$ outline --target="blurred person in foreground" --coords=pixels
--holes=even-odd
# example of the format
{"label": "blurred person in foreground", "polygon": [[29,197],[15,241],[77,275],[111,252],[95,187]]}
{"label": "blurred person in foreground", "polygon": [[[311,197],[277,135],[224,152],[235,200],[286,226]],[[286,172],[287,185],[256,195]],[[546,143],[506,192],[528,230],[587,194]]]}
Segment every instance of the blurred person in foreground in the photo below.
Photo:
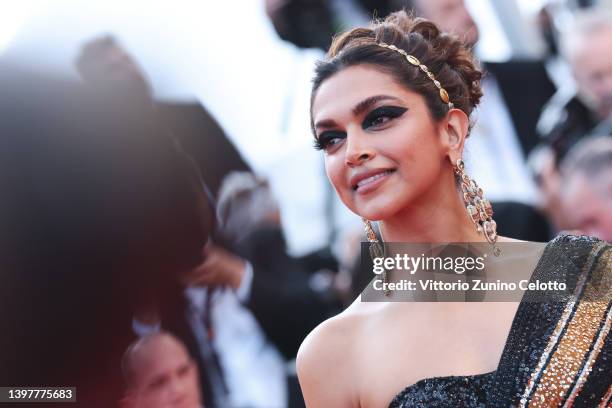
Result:
{"label": "blurred person in foreground", "polygon": [[158,127],[133,104],[124,99],[83,86],[4,67],[0,68],[0,154],[0,187],[4,195],[0,215],[2,235],[0,258],[4,281],[0,288],[2,335],[0,339],[0,384],[16,385],[77,386],[77,405],[89,408],[111,408],[120,398],[120,360],[124,350],[134,338],[131,327],[133,313],[147,286],[163,286],[175,272],[192,268],[201,261],[201,249],[213,227],[200,181],[182,152],[172,148]]}
{"label": "blurred person in foreground", "polygon": [[[163,284],[148,290],[150,295],[135,314],[133,323],[134,329],[139,335],[147,335],[164,329],[180,338],[194,357],[199,367],[200,379],[205,405],[209,407],[264,408],[284,408],[287,398],[287,387],[284,361],[276,348],[269,342],[249,310],[241,304],[248,282],[241,277],[248,264],[212,243],[212,232],[200,249],[200,263],[195,267],[174,271]],[[204,181],[201,188],[212,187],[208,198],[211,205],[224,175],[232,169],[248,169],[216,123],[210,119],[208,127],[204,121],[191,117],[191,110],[175,109],[173,104],[154,102],[148,83],[132,58],[112,38],[107,37],[94,40],[85,45],[77,61],[77,65],[86,83],[96,89],[103,88],[139,105],[155,117],[155,122],[177,148],[195,158]],[[204,109],[198,105],[199,119],[205,116],[210,118]]]}
{"label": "blurred person in foreground", "polygon": [[612,243],[612,136],[585,138],[576,144],[568,153],[561,165],[561,175],[560,196],[563,216],[567,221],[567,226],[587,235],[595,236]]}
{"label": "blurred person in foreground", "polygon": [[181,341],[169,333],[159,332],[142,337],[130,345],[123,356],[122,368],[126,389],[125,395],[120,402],[121,408],[202,408],[198,377],[198,369],[196,364]]}
{"label": "blurred person in foreground", "polygon": [[230,141],[223,130],[209,112],[199,102],[159,101],[154,98],[153,91],[145,73],[135,60],[113,36],[101,36],[93,39],[84,44],[76,61],[77,70],[86,84],[105,92],[111,92],[151,110],[159,124],[180,147],[194,160],[207,187],[212,195],[216,195],[223,177],[231,171],[247,171],[251,169]]}
{"label": "blurred person in foreground", "polygon": [[[180,165],[192,173],[192,187],[203,210],[203,216],[210,217],[210,228],[200,244],[197,256],[197,264],[203,260],[201,250],[212,233],[214,215],[211,186],[216,186],[223,174],[236,164],[232,159],[242,160],[216,123],[199,104],[160,103],[154,99],[151,87],[145,75],[134,59],[127,53],[113,37],[106,36],[92,39],[84,45],[75,62],[85,86],[93,92],[109,96],[131,107],[135,116],[156,130],[146,143],[166,154],[177,153],[180,157]],[[185,284],[179,276],[192,267],[176,268],[164,275],[162,280],[156,281],[146,280],[141,282],[139,290],[142,294],[136,303],[132,325],[133,331],[140,336],[156,332],[162,327],[180,338],[193,355],[199,367],[201,385],[207,406],[221,406],[225,404],[227,391],[216,353],[207,340],[208,334],[212,329],[201,316],[195,316],[185,295]],[[167,239],[174,240],[179,238],[169,235]],[[150,177],[156,177],[156,173],[150,173]]]}

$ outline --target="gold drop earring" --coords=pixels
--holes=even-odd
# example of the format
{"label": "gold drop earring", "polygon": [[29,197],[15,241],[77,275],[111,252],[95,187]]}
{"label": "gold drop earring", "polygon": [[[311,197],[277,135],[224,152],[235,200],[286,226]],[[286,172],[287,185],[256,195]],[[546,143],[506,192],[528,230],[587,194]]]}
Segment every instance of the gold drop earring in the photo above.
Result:
{"label": "gold drop earring", "polygon": [[453,167],[455,175],[460,181],[463,200],[468,214],[475,225],[478,232],[483,232],[487,242],[493,246],[493,254],[498,257],[501,253],[501,249],[496,244],[498,235],[496,230],[497,226],[496,222],[492,219],[493,211],[491,204],[484,196],[482,188],[472,179],[466,174],[464,161],[459,159]]}
{"label": "gold drop earring", "polygon": [[[375,258],[384,258],[384,253],[385,253],[383,244],[378,240],[372,226],[370,221],[362,217],[362,220],[365,226],[365,231],[367,239],[369,243],[369,251],[371,259],[374,261]],[[389,295],[389,291],[387,287],[387,271],[383,269],[382,276],[384,290],[384,294],[387,296]]]}

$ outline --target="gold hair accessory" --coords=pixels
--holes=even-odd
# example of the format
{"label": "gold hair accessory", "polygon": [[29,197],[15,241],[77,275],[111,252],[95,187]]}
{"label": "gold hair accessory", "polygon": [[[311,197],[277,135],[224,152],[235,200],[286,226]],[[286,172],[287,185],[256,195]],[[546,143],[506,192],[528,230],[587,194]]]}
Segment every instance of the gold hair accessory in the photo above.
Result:
{"label": "gold hair accessory", "polygon": [[434,74],[414,56],[409,54],[404,50],[399,48],[391,43],[391,45],[381,42],[375,44],[379,46],[390,49],[399,53],[405,57],[408,62],[412,65],[417,67],[431,79],[439,91],[439,95],[442,101],[448,106],[449,110],[454,108],[454,104],[450,100],[448,92],[443,88],[441,86],[440,82],[436,80]]}
{"label": "gold hair accessory", "polygon": [[475,225],[478,232],[483,232],[487,242],[493,246],[493,254],[498,257],[501,253],[501,249],[496,244],[497,239],[496,222],[492,219],[493,211],[491,203],[485,198],[483,190],[478,186],[476,182],[467,175],[465,171],[465,164],[460,158],[454,166],[454,172],[461,184],[462,195],[468,215]]}

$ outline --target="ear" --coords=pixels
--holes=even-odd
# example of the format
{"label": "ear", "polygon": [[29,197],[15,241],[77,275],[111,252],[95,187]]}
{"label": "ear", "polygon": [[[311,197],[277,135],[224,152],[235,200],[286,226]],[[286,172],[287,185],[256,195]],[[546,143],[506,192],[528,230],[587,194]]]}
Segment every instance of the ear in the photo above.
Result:
{"label": "ear", "polygon": [[452,164],[455,164],[462,157],[465,140],[468,134],[469,124],[469,118],[461,109],[451,109],[447,114],[444,120],[442,120],[440,126],[441,141],[446,155]]}

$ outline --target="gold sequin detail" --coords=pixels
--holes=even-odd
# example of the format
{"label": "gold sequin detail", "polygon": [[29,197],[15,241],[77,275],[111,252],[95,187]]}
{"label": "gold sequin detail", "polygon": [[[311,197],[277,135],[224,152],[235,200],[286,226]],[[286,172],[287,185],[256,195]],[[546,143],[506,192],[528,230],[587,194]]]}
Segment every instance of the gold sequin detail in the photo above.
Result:
{"label": "gold sequin detail", "polygon": [[[612,309],[610,309],[607,314],[605,323],[596,341],[596,343],[592,351],[587,359],[587,363],[585,367],[582,371],[573,389],[572,390],[568,399],[564,405],[564,407],[571,407],[575,399],[580,392],[592,370],[593,365],[602,349],[606,338],[609,334],[612,323]],[[611,387],[603,400],[607,402],[612,396],[612,387]]]}
{"label": "gold sequin detail", "polygon": [[[574,308],[575,300],[568,302],[561,318],[538,364],[529,381],[520,403],[523,408],[529,399],[528,407],[548,407],[559,406],[567,396],[566,406],[570,406],[579,393],[603,345],[604,340],[610,329],[610,314],[605,314],[612,297],[612,275],[609,270],[612,263],[612,249],[602,253],[590,279],[585,287],[585,280],[598,255],[606,244],[602,242],[594,247],[582,272],[575,294],[580,293],[580,288],[584,286],[584,291],[571,320],[568,323],[568,317]],[[557,347],[549,360],[548,357],[555,346]],[[601,322],[605,319],[606,323],[600,331]],[[569,391],[575,380],[577,385]],[[558,335],[566,328],[562,337]],[[534,384],[541,372],[541,378]],[[588,353],[594,343],[593,351]],[[534,394],[530,395],[535,387]]]}
{"label": "gold sequin detail", "polygon": [[[608,250],[602,254],[589,282],[587,289],[587,296],[593,297],[585,300],[604,305],[604,313],[609,304],[612,299],[612,250]],[[612,308],[609,308],[603,325],[598,335],[592,350],[587,358],[586,363],[577,380],[564,406],[565,407],[571,407],[573,402],[580,392],[586,381],[598,356],[601,351],[612,326]],[[594,282],[598,286],[593,286]]]}
{"label": "gold sequin detail", "polygon": [[531,395],[537,383],[537,379],[541,372],[543,371],[550,354],[559,340],[561,333],[567,325],[569,317],[574,309],[578,295],[581,291],[585,284],[588,272],[594,262],[593,251],[591,251],[589,262],[586,262],[581,272],[573,295],[567,303],[561,316],[540,358],[536,367],[532,373],[521,398],[518,406],[521,408],[525,408],[527,405],[528,399]]}
{"label": "gold sequin detail", "polygon": [[556,326],[547,345],[542,354],[538,363],[527,384],[526,388],[520,401],[519,402],[519,407],[523,408],[527,406],[527,399],[531,394],[536,384],[536,380],[539,374],[543,369],[549,355],[559,339],[560,334],[566,326],[569,317],[575,305],[575,300],[571,300],[566,306],[563,313]]}

